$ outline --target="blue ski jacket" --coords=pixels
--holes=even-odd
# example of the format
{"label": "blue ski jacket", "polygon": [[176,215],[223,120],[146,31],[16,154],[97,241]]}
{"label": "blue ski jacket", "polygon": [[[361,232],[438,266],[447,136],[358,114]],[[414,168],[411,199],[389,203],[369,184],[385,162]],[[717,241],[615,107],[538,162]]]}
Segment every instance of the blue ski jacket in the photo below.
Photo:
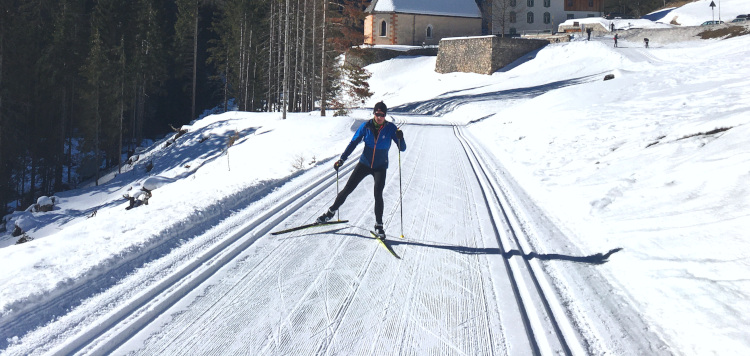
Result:
{"label": "blue ski jacket", "polygon": [[[388,169],[388,152],[392,141],[399,145],[396,135],[397,128],[395,124],[386,121],[383,126],[377,129],[373,119],[371,119],[361,125],[355,133],[351,141],[341,156],[342,161],[346,160],[360,142],[364,141],[365,147],[361,156],[359,162],[373,169]],[[402,138],[399,148],[401,152],[406,150],[406,143]]]}

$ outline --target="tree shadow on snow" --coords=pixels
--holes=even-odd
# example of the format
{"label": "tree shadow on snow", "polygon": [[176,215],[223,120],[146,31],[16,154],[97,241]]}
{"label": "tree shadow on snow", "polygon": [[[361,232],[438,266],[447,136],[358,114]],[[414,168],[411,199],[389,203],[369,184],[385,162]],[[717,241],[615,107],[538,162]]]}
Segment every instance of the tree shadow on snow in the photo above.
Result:
{"label": "tree shadow on snow", "polygon": [[[597,74],[543,84],[529,87],[501,90],[492,92],[476,93],[468,93],[475,88],[448,92],[431,99],[404,104],[391,108],[391,112],[401,114],[406,113],[410,113],[426,115],[442,115],[453,110],[458,107],[465,104],[486,101],[498,101],[509,100],[530,99],[548,92],[554,90],[569,86],[600,80],[601,75]],[[467,94],[461,94],[461,92],[467,92]]]}

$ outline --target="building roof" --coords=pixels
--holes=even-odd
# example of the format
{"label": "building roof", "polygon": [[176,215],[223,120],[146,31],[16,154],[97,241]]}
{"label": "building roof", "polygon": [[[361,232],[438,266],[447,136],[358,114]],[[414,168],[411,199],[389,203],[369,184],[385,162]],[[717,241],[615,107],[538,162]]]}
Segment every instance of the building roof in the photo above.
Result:
{"label": "building roof", "polygon": [[482,18],[481,14],[475,0],[373,0],[365,12],[372,13],[385,13],[390,12],[416,14],[463,17]]}

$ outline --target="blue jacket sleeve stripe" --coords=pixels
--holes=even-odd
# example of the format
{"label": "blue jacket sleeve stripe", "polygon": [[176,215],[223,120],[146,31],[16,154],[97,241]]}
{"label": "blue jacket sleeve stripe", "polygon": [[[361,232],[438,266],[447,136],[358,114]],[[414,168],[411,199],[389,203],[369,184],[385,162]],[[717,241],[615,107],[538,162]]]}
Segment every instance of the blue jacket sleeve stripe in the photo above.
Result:
{"label": "blue jacket sleeve stripe", "polygon": [[354,150],[358,144],[362,141],[364,137],[365,123],[363,123],[358,129],[355,133],[351,141],[343,153],[340,158],[341,160],[345,161]]}

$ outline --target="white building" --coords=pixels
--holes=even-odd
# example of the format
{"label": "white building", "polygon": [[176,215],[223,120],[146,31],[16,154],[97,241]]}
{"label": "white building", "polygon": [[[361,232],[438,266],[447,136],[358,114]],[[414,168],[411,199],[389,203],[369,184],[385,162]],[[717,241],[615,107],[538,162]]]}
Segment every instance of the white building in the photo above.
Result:
{"label": "white building", "polygon": [[526,33],[531,33],[547,31],[556,32],[559,24],[569,19],[595,17],[603,17],[603,0],[477,0],[485,20],[491,17],[491,21],[485,21],[484,33],[491,34],[520,35]]}
{"label": "white building", "polygon": [[364,24],[364,43],[372,45],[437,45],[441,39],[447,37],[474,36],[482,34],[482,23],[483,19],[475,0],[373,0],[365,11],[366,17]]}

